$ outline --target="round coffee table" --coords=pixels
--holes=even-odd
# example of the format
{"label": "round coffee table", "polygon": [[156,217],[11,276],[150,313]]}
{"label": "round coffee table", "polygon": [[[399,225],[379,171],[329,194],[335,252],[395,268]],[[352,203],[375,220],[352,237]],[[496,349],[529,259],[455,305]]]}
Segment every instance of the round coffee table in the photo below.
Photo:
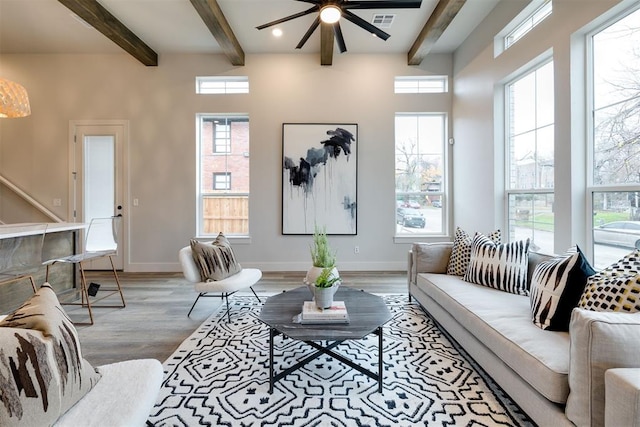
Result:
{"label": "round coffee table", "polygon": [[[363,291],[341,286],[334,296],[334,301],[344,301],[349,315],[349,324],[304,324],[295,322],[294,318],[301,313],[303,302],[312,300],[312,296],[307,287],[301,287],[269,297],[262,308],[259,319],[270,327],[269,350],[270,378],[269,393],[273,392],[274,383],[313,360],[322,354],[327,354],[378,382],[378,391],[382,392],[383,348],[383,339],[382,326],[393,317],[381,297]],[[346,340],[361,339],[372,333],[378,335],[378,373],[372,372],[331,350]],[[318,351],[303,359],[296,364],[277,374],[274,373],[274,337],[281,334],[293,339],[303,341]],[[321,341],[327,341],[327,345],[320,345]]]}

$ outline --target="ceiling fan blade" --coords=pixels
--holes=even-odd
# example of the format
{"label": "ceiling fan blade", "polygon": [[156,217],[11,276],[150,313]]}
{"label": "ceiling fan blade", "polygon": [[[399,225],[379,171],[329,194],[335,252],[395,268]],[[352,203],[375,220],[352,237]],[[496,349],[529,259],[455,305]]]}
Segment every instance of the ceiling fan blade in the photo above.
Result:
{"label": "ceiling fan blade", "polygon": [[274,21],[255,27],[260,30],[291,20],[297,18],[316,12],[320,9],[317,5],[310,8],[305,11],[294,14]]}
{"label": "ceiling fan blade", "polygon": [[336,40],[337,43],[341,54],[347,51],[346,45],[344,39],[339,22],[337,22],[333,25],[333,29]]}
{"label": "ceiling fan blade", "polygon": [[319,25],[320,24],[320,20],[319,16],[317,16],[314,21],[309,28],[296,47],[296,49],[301,49]]}
{"label": "ceiling fan blade", "polygon": [[421,7],[422,0],[386,0],[376,1],[366,0],[360,1],[355,0],[343,3],[341,7],[345,9],[386,9],[417,8]]}
{"label": "ceiling fan blade", "polygon": [[374,34],[381,39],[387,40],[391,35],[381,30],[377,27],[373,25],[356,15],[352,13],[348,10],[343,10],[343,17],[348,20],[364,29],[369,32]]}

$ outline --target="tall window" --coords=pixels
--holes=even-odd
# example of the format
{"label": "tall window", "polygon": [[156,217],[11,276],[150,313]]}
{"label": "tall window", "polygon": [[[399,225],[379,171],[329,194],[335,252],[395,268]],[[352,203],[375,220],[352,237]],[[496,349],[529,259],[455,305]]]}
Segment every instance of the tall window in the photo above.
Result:
{"label": "tall window", "polygon": [[249,200],[249,120],[248,116],[228,115],[208,115],[200,114],[198,118],[198,151],[199,155],[198,192],[198,236],[214,236],[221,232],[233,236],[245,236],[249,234],[248,204]]}
{"label": "tall window", "polygon": [[591,198],[593,223],[594,265],[599,268],[606,266],[619,259],[635,247],[640,247],[640,78],[638,72],[640,68],[640,52],[637,47],[640,43],[640,10],[634,10],[591,35],[591,91],[592,119],[590,153],[590,184],[588,192]]}
{"label": "tall window", "polygon": [[399,114],[395,118],[395,156],[396,192],[396,236],[406,236],[420,234],[445,234],[447,205],[446,194],[446,115],[441,113],[431,114]]}
{"label": "tall window", "polygon": [[506,143],[507,165],[506,177],[507,213],[509,240],[531,239],[532,247],[547,253],[554,253],[553,243],[554,213],[553,209],[554,195],[554,109],[553,62],[549,62],[506,85],[506,108],[507,138]]}

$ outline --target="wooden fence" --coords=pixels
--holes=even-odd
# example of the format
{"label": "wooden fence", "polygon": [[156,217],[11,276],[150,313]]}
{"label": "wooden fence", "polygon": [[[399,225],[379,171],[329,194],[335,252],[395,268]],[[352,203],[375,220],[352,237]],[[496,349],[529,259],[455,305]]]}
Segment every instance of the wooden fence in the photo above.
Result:
{"label": "wooden fence", "polygon": [[232,196],[228,195],[221,196],[205,196],[203,202],[204,233],[214,235],[220,232],[230,235],[237,234],[248,234],[249,218],[248,195],[237,195]]}

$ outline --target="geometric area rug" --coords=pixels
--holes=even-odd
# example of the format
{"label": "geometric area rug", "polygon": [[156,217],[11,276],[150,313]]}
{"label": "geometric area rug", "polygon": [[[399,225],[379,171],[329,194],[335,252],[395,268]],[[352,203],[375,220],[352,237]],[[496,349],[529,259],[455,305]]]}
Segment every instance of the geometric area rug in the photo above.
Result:
{"label": "geometric area rug", "polygon": [[[235,296],[231,298],[231,323],[221,310],[211,316],[164,362],[165,376],[157,402],[149,418],[149,424],[159,426],[392,426],[534,426],[532,422],[455,342],[447,337],[415,301],[410,304],[407,295],[382,295],[393,316],[383,329],[384,367],[383,393],[377,392],[377,382],[354,370],[329,356],[323,355],[275,383],[273,394],[269,394],[269,329],[257,319],[262,307],[253,296]],[[378,352],[378,337],[372,335],[362,340],[347,340],[334,349],[367,369],[377,372]],[[275,373],[280,372],[316,350],[305,344],[279,335],[274,340]]]}

